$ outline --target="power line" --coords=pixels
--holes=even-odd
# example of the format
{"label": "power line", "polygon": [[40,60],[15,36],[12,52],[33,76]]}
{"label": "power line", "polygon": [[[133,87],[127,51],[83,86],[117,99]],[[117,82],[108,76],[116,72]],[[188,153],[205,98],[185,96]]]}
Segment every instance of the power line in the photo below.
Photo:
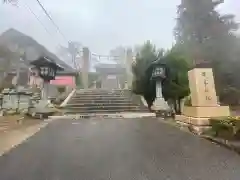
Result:
{"label": "power line", "polygon": [[49,19],[55,27],[57,30],[66,41],[69,42],[65,35],[63,34],[58,25],[57,25],[49,14],[48,12],[43,5],[39,0],[36,0],[39,5]]}
{"label": "power line", "polygon": [[41,25],[50,36],[52,37],[51,32],[50,34],[50,30],[49,32],[48,29],[46,27],[39,18],[32,10],[25,2],[24,4],[26,7],[34,16]]}
{"label": "power line", "polygon": [[[41,0],[36,0],[38,4],[41,8],[45,14],[55,27],[59,33],[68,44],[70,43],[70,42],[62,32],[60,28],[59,27],[52,18],[49,13],[40,1]],[[76,54],[72,55],[72,61],[73,65],[75,68],[76,69],[78,69],[78,66],[76,62],[76,57],[74,57],[73,56],[76,56],[77,52]]]}
{"label": "power line", "polygon": [[[50,34],[50,32],[39,18],[36,14],[27,3],[23,3],[26,9],[27,8],[29,11],[36,19],[41,25],[47,33],[52,39],[53,36],[51,32]],[[61,43],[58,41],[56,41],[57,45],[60,47],[62,47]]]}

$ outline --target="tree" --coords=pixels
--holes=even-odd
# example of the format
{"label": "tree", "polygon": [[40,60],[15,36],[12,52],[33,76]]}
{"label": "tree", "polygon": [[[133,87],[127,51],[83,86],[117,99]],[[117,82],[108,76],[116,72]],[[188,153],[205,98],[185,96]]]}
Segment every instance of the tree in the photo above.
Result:
{"label": "tree", "polygon": [[21,56],[22,55],[18,52],[14,52],[12,51],[4,45],[0,44],[0,72],[1,76],[0,81],[1,87],[2,89],[4,85],[9,86],[9,83],[12,83],[7,81],[10,81],[6,79],[6,78],[12,67],[13,63],[15,63],[19,61]]}
{"label": "tree", "polygon": [[192,55],[192,58],[204,58],[207,60],[217,60],[216,53],[218,52],[224,55],[228,47],[229,49],[229,45],[233,45],[232,41],[235,37],[233,32],[238,29],[237,25],[234,21],[234,15],[221,15],[215,10],[217,6],[224,2],[221,0],[216,1],[212,0],[182,0],[182,3],[178,7],[178,12],[177,25],[175,29],[175,36],[178,43],[182,44],[186,47],[187,53]]}
{"label": "tree", "polygon": [[188,75],[189,65],[185,58],[181,54],[174,52],[174,48],[168,52],[163,59],[165,61],[168,68],[169,70],[168,77],[165,82],[164,80],[163,87],[163,95],[165,99],[166,100],[173,103],[175,110],[176,113],[179,114],[181,113],[181,101],[184,97],[188,96],[190,92],[189,88],[188,79]]}
{"label": "tree", "polygon": [[238,24],[234,20],[234,15],[222,15],[216,10],[217,6],[223,3],[223,0],[182,0],[180,5],[178,7],[178,13],[177,24],[175,30],[175,35],[178,45],[186,56],[186,57],[196,61],[197,64],[199,60],[204,60],[208,62],[212,65],[215,76],[216,88],[218,94],[221,95],[222,90],[226,87],[231,86],[236,87],[240,87],[240,84],[236,78],[238,73],[236,66],[240,66],[239,57],[239,49],[236,49],[237,45],[237,39],[234,32],[238,29]]}
{"label": "tree", "polygon": [[187,74],[189,68],[189,64],[182,54],[179,52],[175,46],[169,51],[165,53],[163,49],[157,51],[155,46],[148,42],[144,44],[141,48],[139,53],[136,58],[136,63],[133,65],[132,70],[134,75],[133,86],[133,92],[143,96],[148,104],[149,109],[150,109],[156,97],[156,83],[150,80],[152,72],[146,71],[153,61],[160,59],[165,62],[168,70],[168,77],[163,83],[163,95],[165,100],[171,100],[174,104],[175,109],[177,113],[180,113],[180,100],[189,95],[188,79]]}
{"label": "tree", "polygon": [[163,49],[157,50],[156,51],[156,47],[149,41],[148,41],[140,48],[140,52],[137,54],[136,58],[136,62],[132,67],[132,71],[134,76],[132,85],[132,89],[135,94],[138,94],[144,96],[145,100],[147,101],[149,109],[151,107],[156,95],[154,84],[151,84],[149,74],[145,74],[147,69],[153,61],[157,60],[159,57],[163,56]]}

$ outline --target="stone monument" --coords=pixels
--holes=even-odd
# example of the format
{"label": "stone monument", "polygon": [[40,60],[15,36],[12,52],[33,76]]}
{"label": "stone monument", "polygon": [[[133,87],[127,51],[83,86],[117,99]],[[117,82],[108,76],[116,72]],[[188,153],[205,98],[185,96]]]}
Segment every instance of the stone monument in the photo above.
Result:
{"label": "stone monument", "polygon": [[194,130],[198,133],[202,133],[203,130],[208,127],[209,123],[209,119],[213,117],[221,117],[228,116],[230,115],[230,111],[228,106],[221,106],[218,104],[218,100],[216,94],[214,79],[212,68],[211,68],[198,67],[194,68],[188,72],[189,84],[191,95],[191,106],[184,106],[183,109],[182,115],[178,116],[176,116],[176,120],[191,125]]}

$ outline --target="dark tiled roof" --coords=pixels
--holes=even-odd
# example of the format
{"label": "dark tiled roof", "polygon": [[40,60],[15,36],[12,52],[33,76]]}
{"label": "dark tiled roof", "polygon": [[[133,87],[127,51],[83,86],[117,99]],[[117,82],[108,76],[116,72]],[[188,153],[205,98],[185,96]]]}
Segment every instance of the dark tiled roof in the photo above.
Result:
{"label": "dark tiled roof", "polygon": [[62,66],[55,62],[56,61],[48,57],[44,56],[43,56],[41,57],[40,57],[36,60],[30,62],[30,64],[37,66],[40,66],[48,64],[48,65],[58,69],[59,71],[63,71],[64,69]]}

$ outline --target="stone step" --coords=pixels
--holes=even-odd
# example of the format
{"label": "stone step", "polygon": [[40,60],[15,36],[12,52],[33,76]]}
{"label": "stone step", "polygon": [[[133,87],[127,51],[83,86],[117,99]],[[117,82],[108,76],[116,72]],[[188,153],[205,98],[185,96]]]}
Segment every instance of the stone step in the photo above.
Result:
{"label": "stone step", "polygon": [[110,97],[115,98],[128,97],[124,95],[82,95],[80,96],[73,96],[72,99],[77,99],[85,97],[88,98],[86,97],[97,98],[99,97],[104,98],[112,98]]}
{"label": "stone step", "polygon": [[113,90],[109,89],[107,90],[95,89],[91,89],[89,90],[76,90],[76,93],[108,93],[108,92],[112,93],[127,92],[132,92],[129,90]]}
{"label": "stone step", "polygon": [[132,90],[122,89],[77,89],[76,92],[79,93],[94,92],[129,92]]}
{"label": "stone step", "polygon": [[68,104],[80,104],[95,103],[130,103],[132,102],[131,99],[106,99],[108,100],[104,99],[79,99],[77,100],[70,100]]}
{"label": "stone step", "polygon": [[131,100],[127,99],[119,99],[121,100],[117,99],[81,99],[77,100],[70,100],[68,104],[82,104],[86,103],[84,104],[89,103],[128,103],[132,102]]}
{"label": "stone step", "polygon": [[67,109],[134,109],[139,108],[138,106],[134,105],[117,105],[113,106],[111,105],[107,106],[103,105],[101,107],[101,105],[99,106],[68,106],[64,108]]}
{"label": "stone step", "polygon": [[76,94],[123,94],[128,93],[130,92],[118,91],[111,91],[101,92],[95,91],[97,92],[76,92]]}
{"label": "stone step", "polygon": [[82,95],[76,95],[71,98],[75,99],[74,98],[78,99],[76,98],[89,97],[106,97],[104,98],[113,97],[118,97],[116,98],[121,97],[127,97],[125,95],[121,95],[111,94],[112,95],[107,94],[103,95],[104,94],[99,95],[91,94],[92,95],[88,94],[86,95],[84,94]]}
{"label": "stone step", "polygon": [[128,106],[126,107],[131,106],[138,106],[136,105],[131,102],[125,103],[127,102],[119,103],[120,102],[114,103],[110,102],[98,103],[94,102],[92,103],[75,103],[67,104],[66,107],[88,107],[103,106],[108,106],[106,107],[113,106],[117,106],[115,107],[120,106]]}
{"label": "stone step", "polygon": [[93,92],[90,93],[91,92],[89,92],[87,93],[74,93],[77,95],[89,95],[93,94],[100,95],[106,95],[117,94],[115,95],[128,94],[124,92],[119,92],[115,93],[111,92],[99,93],[95,92],[97,93]]}
{"label": "stone step", "polygon": [[68,103],[66,107],[64,108],[65,114],[70,114],[87,113],[85,114],[92,113],[110,113],[131,112],[147,112],[146,109],[134,103],[131,97],[130,91],[128,90],[102,90],[97,89],[99,90],[77,90],[75,95],[71,99]]}
{"label": "stone step", "polygon": [[107,110],[103,109],[105,110],[86,110],[88,111],[84,110],[69,110],[65,111],[64,115],[65,114],[85,114],[98,113],[96,114],[103,113],[114,113],[129,112],[147,112],[147,111],[135,109],[127,110],[129,109],[121,110]]}
{"label": "stone step", "polygon": [[111,101],[118,100],[131,100],[129,98],[125,97],[118,97],[120,98],[112,97],[106,97],[108,98],[104,97],[83,97],[79,98],[73,98],[69,101],[71,102],[74,101],[79,102],[83,100],[87,101],[86,100],[92,101],[95,100],[95,101],[100,100],[110,101],[113,100]]}

